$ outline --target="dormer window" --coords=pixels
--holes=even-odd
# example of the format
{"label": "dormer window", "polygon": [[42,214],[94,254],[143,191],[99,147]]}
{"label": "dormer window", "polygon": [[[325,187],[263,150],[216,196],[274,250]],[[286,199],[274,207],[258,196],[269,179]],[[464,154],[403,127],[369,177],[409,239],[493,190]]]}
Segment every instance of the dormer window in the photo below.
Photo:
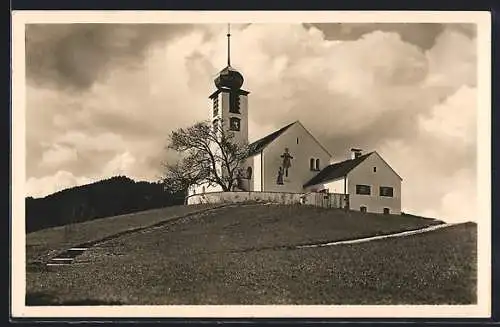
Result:
{"label": "dormer window", "polygon": [[241,125],[240,127],[241,122],[239,118],[233,117],[231,117],[230,120],[230,130],[233,131],[240,131]]}

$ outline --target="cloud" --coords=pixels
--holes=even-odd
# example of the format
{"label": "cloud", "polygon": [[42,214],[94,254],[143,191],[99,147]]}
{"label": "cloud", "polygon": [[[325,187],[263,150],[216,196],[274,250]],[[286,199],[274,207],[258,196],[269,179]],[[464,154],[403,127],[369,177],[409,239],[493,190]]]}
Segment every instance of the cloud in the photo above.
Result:
{"label": "cloud", "polygon": [[476,115],[477,89],[464,85],[451,95],[443,102],[435,105],[429,116],[423,116],[419,117],[419,126],[423,132],[434,136],[447,145],[444,149],[455,146],[468,149],[475,148],[477,131],[476,126]]}
{"label": "cloud", "polygon": [[75,176],[70,172],[62,170],[52,175],[48,175],[41,178],[28,178],[26,184],[26,190],[28,195],[35,197],[42,197],[47,195],[61,190],[70,187],[77,185],[81,185],[92,182],[92,179],[84,177],[79,177]]}
{"label": "cloud", "polygon": [[171,24],[35,24],[31,24],[26,26],[26,62],[27,77],[38,82],[49,82],[59,87],[69,87],[77,89],[90,87],[95,81],[108,72],[109,67],[117,64],[124,65],[133,64],[144,59],[144,54],[148,47],[156,42],[175,37],[188,31],[194,25]]}
{"label": "cloud", "polygon": [[[403,177],[403,211],[418,212],[451,222],[458,222],[466,219],[475,221],[474,209],[475,211],[476,181],[476,108],[477,94],[475,88],[463,86],[444,101],[435,105],[426,116],[422,116],[415,122],[418,127],[418,132],[414,134],[412,139],[404,140],[388,140],[379,147],[379,152]],[[468,199],[465,201],[451,203],[455,199]]]}
{"label": "cloud", "polygon": [[[232,65],[241,71],[245,78],[244,88],[249,90],[249,140],[254,140],[292,121],[299,120],[332,152],[336,160],[344,160],[352,146],[378,151],[404,178],[403,208],[412,213],[426,213],[450,217],[461,214],[450,209],[452,201],[470,197],[475,179],[475,139],[477,59],[474,26],[434,24],[349,24],[335,25],[271,24],[252,24],[233,28],[232,49]],[[164,150],[169,133],[175,129],[209,117],[210,107],[208,96],[213,90],[213,79],[226,62],[225,25],[198,25],[181,27],[139,27],[134,25],[103,27],[89,25],[82,29],[64,31],[64,27],[45,27],[44,32],[28,30],[29,53],[34,59],[28,68],[27,113],[27,175],[33,186],[39,180],[56,183],[60,171],[71,172],[75,183],[83,180],[103,178],[116,173],[153,180],[161,176],[161,162],[175,157]],[[48,54],[69,61],[67,69],[56,66],[47,59]],[[65,59],[68,54],[83,48],[82,61]],[[82,30],[103,31],[104,35],[86,34]],[[66,50],[61,53],[48,50],[49,45]],[[84,72],[91,67],[98,72]],[[78,36],[71,42],[69,34]]]}
{"label": "cloud", "polygon": [[70,148],[56,144],[56,145],[51,146],[48,150],[43,153],[42,158],[41,165],[48,166],[59,166],[74,163],[78,158],[77,152],[75,148]]}
{"label": "cloud", "polygon": [[455,24],[451,23],[447,24],[431,23],[352,23],[348,24],[340,23],[315,23],[313,24],[304,24],[308,27],[313,26],[323,31],[326,39],[333,40],[356,40],[364,35],[375,31],[390,32],[399,34],[402,40],[415,45],[424,50],[430,49],[434,46],[436,38],[446,29],[456,30],[470,38],[476,37],[476,26],[473,24]]}

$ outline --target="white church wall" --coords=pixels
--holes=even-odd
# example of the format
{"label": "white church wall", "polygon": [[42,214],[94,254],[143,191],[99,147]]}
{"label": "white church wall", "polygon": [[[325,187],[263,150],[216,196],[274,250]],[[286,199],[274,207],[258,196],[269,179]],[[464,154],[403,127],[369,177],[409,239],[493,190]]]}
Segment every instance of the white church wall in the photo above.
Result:
{"label": "white church wall", "polygon": [[333,181],[329,181],[325,183],[324,184],[324,188],[329,190],[327,191],[330,193],[337,193],[342,194],[348,189],[344,189],[344,178],[341,179]]}
{"label": "white church wall", "polygon": [[252,157],[250,157],[242,164],[241,169],[243,176],[242,180],[241,181],[243,189],[241,190],[248,191],[253,191],[254,189],[255,170],[254,165],[254,161]]}
{"label": "white church wall", "polygon": [[[359,165],[348,174],[347,185],[349,195],[350,209],[359,211],[361,206],[365,206],[368,212],[383,213],[385,208],[389,208],[391,214],[400,214],[401,210],[401,179],[376,152],[367,158]],[[364,195],[356,194],[356,185],[370,185],[370,195]],[[380,186],[393,187],[393,197],[380,196]]]}
{"label": "white church wall", "polygon": [[305,191],[311,192],[315,192],[323,190],[328,190],[328,193],[332,193],[343,194],[344,192],[344,179],[343,177],[341,178],[336,180],[330,181],[326,181],[322,183],[314,185],[308,186]]}
{"label": "white church wall", "polygon": [[258,154],[250,158],[253,162],[253,191],[262,191],[262,179],[261,154]]}
{"label": "white church wall", "polygon": [[211,192],[217,192],[222,191],[222,187],[218,185],[208,185],[208,183],[204,184],[202,184],[194,186],[188,191],[188,195],[199,194],[201,194]]}
{"label": "white church wall", "polygon": [[[303,192],[303,185],[314,176],[322,169],[329,164],[330,156],[309,133],[300,123],[295,123],[281,135],[264,149],[263,154],[263,165],[262,169],[264,177],[264,181],[263,190],[275,192]],[[288,176],[283,172],[283,185],[278,184],[278,174],[279,168],[283,166],[285,159],[281,157],[284,153],[287,147],[289,154],[293,157],[290,161],[291,165],[288,169]],[[310,170],[310,158],[319,159],[319,170]]]}

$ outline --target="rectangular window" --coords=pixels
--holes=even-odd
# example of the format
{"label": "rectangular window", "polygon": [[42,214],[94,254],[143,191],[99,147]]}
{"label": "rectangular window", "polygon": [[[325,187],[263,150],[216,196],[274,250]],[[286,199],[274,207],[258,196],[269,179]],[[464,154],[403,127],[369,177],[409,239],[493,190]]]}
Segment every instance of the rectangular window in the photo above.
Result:
{"label": "rectangular window", "polygon": [[230,92],[229,97],[230,97],[230,101],[229,112],[231,113],[235,113],[240,114],[240,95],[235,92]]}
{"label": "rectangular window", "polygon": [[219,103],[218,97],[214,97],[216,98],[213,98],[213,116],[214,118],[218,115]]}
{"label": "rectangular window", "polygon": [[393,189],[392,187],[382,186],[380,188],[380,193],[379,191],[380,196],[391,197],[393,197]]}
{"label": "rectangular window", "polygon": [[360,184],[356,185],[356,194],[365,195],[370,195],[371,193],[371,187],[368,185],[358,185]]}

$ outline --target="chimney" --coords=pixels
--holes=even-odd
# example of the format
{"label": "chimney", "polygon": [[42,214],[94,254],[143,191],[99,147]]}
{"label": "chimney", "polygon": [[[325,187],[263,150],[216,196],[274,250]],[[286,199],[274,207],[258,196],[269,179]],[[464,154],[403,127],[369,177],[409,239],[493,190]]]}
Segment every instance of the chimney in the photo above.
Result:
{"label": "chimney", "polygon": [[355,159],[361,156],[362,152],[362,150],[361,149],[353,148],[352,147],[351,152],[352,152],[351,159]]}

